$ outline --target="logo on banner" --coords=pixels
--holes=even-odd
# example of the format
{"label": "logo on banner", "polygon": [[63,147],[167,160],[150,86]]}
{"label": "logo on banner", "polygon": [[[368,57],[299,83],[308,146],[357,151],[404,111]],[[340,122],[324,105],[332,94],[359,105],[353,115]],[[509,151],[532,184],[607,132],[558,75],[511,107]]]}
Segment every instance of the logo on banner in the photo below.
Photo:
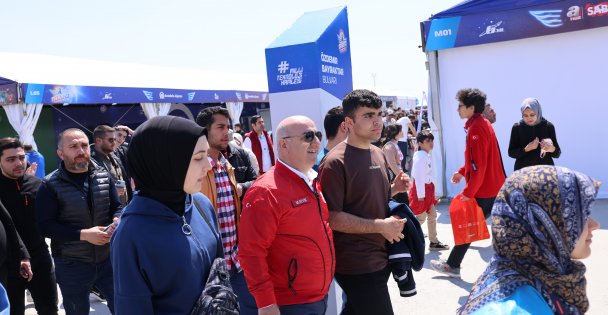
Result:
{"label": "logo on banner", "polygon": [[191,93],[187,93],[187,97],[189,101],[192,101],[194,99],[195,95],[196,92],[189,92]]}
{"label": "logo on banner", "polygon": [[159,97],[162,101],[165,97],[165,96],[164,92],[161,91],[159,94]]}
{"label": "logo on banner", "polygon": [[563,22],[561,16],[562,10],[560,9],[558,10],[547,10],[529,11],[530,14],[545,26],[550,28],[554,28],[562,26]]}
{"label": "logo on banner", "polygon": [[237,92],[235,92],[235,94],[237,98],[239,101],[242,100],[242,96],[241,93]]}
{"label": "logo on banner", "polygon": [[262,100],[266,100],[267,96],[267,93],[263,93],[262,96]]}
{"label": "logo on banner", "polygon": [[478,36],[480,37],[484,37],[482,36],[498,33],[503,33],[504,31],[504,27],[499,27],[502,25],[503,21],[499,21],[499,22],[487,26],[485,31]]}
{"label": "logo on banner", "polygon": [[287,61],[281,61],[277,67],[277,69],[280,74],[278,75],[276,80],[280,83],[281,86],[292,85],[297,85],[302,83],[303,75],[303,67],[291,67]]}
{"label": "logo on banner", "polygon": [[219,100],[219,95],[216,93],[214,93],[214,98],[215,100]]}
{"label": "logo on banner", "polygon": [[153,92],[147,91],[143,90],[145,91],[142,91],[146,98],[150,101],[154,100],[153,99]]}
{"label": "logo on banner", "polygon": [[258,99],[261,98],[257,95],[256,95],[245,93],[245,99]]}
{"label": "logo on banner", "polygon": [[603,2],[593,5],[588,3],[585,7],[585,11],[586,11],[588,16],[594,17],[607,15],[608,13],[608,2]]}
{"label": "logo on banner", "polygon": [[109,92],[105,92],[104,94],[104,98],[103,96],[102,100],[112,100],[113,98],[112,99],[112,94]]}
{"label": "logo on banner", "polygon": [[347,52],[348,46],[348,40],[343,29],[340,29],[337,35],[338,41],[338,49],[341,54],[343,54]]}
{"label": "logo on banner", "polygon": [[75,101],[76,100],[77,92],[76,88],[71,86],[55,86],[54,88],[50,90],[51,95],[51,102],[54,103],[71,103]]}
{"label": "logo on banner", "polygon": [[286,61],[281,61],[277,68],[279,72],[279,73],[283,74],[289,70],[289,63]]}
{"label": "logo on banner", "polygon": [[567,16],[570,20],[571,21],[575,21],[580,20],[583,18],[583,14],[582,9],[580,6],[572,6],[568,8]]}
{"label": "logo on banner", "polygon": [[32,96],[40,96],[41,94],[42,93],[38,90],[33,90],[35,91],[29,91],[29,95]]}

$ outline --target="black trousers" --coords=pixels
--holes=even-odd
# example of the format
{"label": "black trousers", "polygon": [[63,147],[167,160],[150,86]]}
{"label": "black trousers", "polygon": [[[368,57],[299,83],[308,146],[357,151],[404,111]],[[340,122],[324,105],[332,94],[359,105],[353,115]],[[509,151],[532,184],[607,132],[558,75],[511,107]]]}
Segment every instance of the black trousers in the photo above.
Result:
{"label": "black trousers", "polygon": [[338,283],[346,294],[346,304],[340,315],[394,315],[387,284],[391,269],[387,266],[386,268],[376,272],[359,275],[351,275],[335,274],[335,278]]}
{"label": "black trousers", "polygon": [[42,250],[38,252],[30,253],[31,257],[30,261],[34,276],[30,282],[23,278],[19,277],[17,272],[9,274],[7,292],[11,306],[10,311],[10,315],[23,315],[25,310],[24,299],[25,288],[29,290],[34,301],[36,311],[39,315],[58,314],[58,300],[56,279],[51,257],[48,250]]}
{"label": "black trousers", "polygon": [[[401,162],[401,169],[403,170],[405,169],[405,165],[407,161],[408,150],[409,150],[408,146],[408,142],[406,142],[398,141],[397,143],[400,150],[401,150],[403,157],[402,161]],[[404,133],[407,133],[407,131],[404,131]]]}
{"label": "black trousers", "polygon": [[[454,246],[447,261],[448,265],[453,268],[460,268],[461,263],[467,251],[470,246],[470,243],[464,244]],[[495,200],[495,196],[490,198],[475,198],[478,204],[482,210],[484,215],[485,219],[488,219],[491,214],[491,211]]]}

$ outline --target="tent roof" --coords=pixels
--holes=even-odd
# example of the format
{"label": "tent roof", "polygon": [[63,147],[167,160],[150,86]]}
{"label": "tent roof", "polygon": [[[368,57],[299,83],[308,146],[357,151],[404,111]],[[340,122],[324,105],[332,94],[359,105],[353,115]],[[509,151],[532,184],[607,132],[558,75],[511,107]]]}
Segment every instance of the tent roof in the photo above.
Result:
{"label": "tent roof", "polygon": [[344,8],[343,6],[334,8],[310,12],[304,14],[294,22],[294,24],[271,43],[267,48],[271,48],[287,46],[299,44],[316,42],[323,34],[329,25],[334,21],[336,17]]}
{"label": "tent roof", "polygon": [[187,89],[202,90],[234,90],[267,91],[266,78],[248,74],[243,74],[205,71],[192,69],[163,67],[147,65],[72,58],[47,55],[19,53],[0,52],[0,76],[21,83],[28,83],[91,86],[154,88]]}
{"label": "tent roof", "polygon": [[449,17],[470,15],[512,10],[556,2],[562,2],[562,0],[468,0],[460,3],[453,7],[438,13],[432,16],[431,19],[445,18]]}

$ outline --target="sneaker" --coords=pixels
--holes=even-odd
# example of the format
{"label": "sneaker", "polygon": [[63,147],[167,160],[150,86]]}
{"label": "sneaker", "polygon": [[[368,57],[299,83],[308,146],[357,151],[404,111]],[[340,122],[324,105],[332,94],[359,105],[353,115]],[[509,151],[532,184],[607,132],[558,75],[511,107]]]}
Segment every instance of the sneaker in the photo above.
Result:
{"label": "sneaker", "polygon": [[105,302],[106,300],[101,292],[97,287],[93,286],[91,289],[90,293],[100,302]]}
{"label": "sneaker", "polygon": [[457,278],[461,278],[460,273],[460,268],[453,268],[448,265],[446,261],[440,260],[431,260],[430,262],[433,269],[438,272],[448,276],[451,277]]}
{"label": "sneaker", "polygon": [[439,241],[435,242],[430,242],[429,246],[429,250],[432,251],[450,250],[450,246],[446,244],[444,244]]}

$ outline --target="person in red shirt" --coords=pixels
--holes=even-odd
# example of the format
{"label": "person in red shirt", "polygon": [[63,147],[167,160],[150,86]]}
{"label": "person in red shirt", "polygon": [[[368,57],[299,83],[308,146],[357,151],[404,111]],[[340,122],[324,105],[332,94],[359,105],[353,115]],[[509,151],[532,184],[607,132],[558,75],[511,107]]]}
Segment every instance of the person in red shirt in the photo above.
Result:
{"label": "person in red shirt", "polygon": [[238,234],[239,244],[239,258],[249,290],[255,299],[259,315],[295,315],[304,314],[323,315],[327,307],[327,294],[335,271],[335,256],[332,232],[329,225],[329,213],[319,182],[315,181],[317,173],[312,169],[321,146],[321,132],[317,130],[313,121],[303,116],[291,116],[282,121],[277,128],[276,135],[278,158],[277,164],[256,180],[246,193],[242,203],[243,207]]}
{"label": "person in red shirt", "polygon": [[[466,183],[461,195],[464,201],[474,197],[483,211],[485,218],[489,217],[496,197],[506,178],[502,162],[497,139],[491,123],[482,114],[485,109],[486,99],[486,94],[478,89],[469,89],[458,90],[456,98],[459,102],[457,111],[461,119],[467,119],[464,128],[466,133],[465,154],[465,164],[451,178],[452,183],[458,183],[464,178]],[[471,243],[454,246],[447,261],[439,260],[431,260],[431,266],[437,271],[451,277],[460,277],[460,265]]]}

